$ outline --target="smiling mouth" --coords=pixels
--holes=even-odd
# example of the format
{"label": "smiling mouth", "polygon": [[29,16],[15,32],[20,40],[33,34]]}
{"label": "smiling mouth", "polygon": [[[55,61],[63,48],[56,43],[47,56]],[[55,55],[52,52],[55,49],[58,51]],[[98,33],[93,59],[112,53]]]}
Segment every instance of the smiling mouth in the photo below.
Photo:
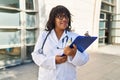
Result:
{"label": "smiling mouth", "polygon": [[63,22],[60,24],[69,24],[67,22]]}
{"label": "smiling mouth", "polygon": [[61,23],[61,25],[67,25],[67,23]]}
{"label": "smiling mouth", "polygon": [[68,24],[66,23],[60,23],[63,24]]}

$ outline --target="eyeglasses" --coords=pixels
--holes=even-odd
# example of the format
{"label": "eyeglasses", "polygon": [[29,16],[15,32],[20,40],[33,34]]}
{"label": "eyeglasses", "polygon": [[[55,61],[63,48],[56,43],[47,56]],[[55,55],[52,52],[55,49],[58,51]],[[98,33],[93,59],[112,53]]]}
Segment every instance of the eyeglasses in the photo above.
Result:
{"label": "eyeglasses", "polygon": [[58,15],[55,17],[61,20],[63,20],[63,18],[67,19],[68,20],[69,19],[67,15]]}

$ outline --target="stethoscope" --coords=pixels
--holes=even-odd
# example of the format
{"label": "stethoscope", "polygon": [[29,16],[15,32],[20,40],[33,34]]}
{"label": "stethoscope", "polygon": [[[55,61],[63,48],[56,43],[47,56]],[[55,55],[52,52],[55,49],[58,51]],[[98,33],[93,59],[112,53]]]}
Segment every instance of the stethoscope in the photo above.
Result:
{"label": "stethoscope", "polygon": [[67,45],[65,44],[67,43],[69,38],[67,34],[62,40],[62,47],[58,47],[57,45],[57,49],[63,49],[63,44]]}
{"label": "stethoscope", "polygon": [[[57,49],[64,49],[63,45],[63,43],[65,47],[68,41],[69,37],[66,35],[62,40],[62,47],[58,47],[57,45]],[[64,53],[60,56],[66,56]],[[72,43],[72,38],[70,38],[70,39]]]}

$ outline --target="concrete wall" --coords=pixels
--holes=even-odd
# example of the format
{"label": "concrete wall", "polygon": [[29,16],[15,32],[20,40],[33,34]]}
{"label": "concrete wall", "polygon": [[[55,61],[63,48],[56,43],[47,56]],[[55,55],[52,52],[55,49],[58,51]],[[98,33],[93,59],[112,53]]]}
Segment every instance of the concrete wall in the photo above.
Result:
{"label": "concrete wall", "polygon": [[[50,0],[52,1],[48,0],[39,0],[39,6],[40,22],[40,26],[41,30],[43,29],[46,23],[46,21],[48,18],[49,13],[52,8],[57,5],[63,5],[67,7],[69,9],[73,16],[72,17],[72,27],[75,31],[77,33],[81,35],[84,35],[85,32],[88,31],[90,35],[94,36],[98,36],[99,32],[98,34],[99,26],[99,20],[100,10],[101,0]],[[98,40],[96,40],[93,45],[95,49],[96,48],[98,47]]]}

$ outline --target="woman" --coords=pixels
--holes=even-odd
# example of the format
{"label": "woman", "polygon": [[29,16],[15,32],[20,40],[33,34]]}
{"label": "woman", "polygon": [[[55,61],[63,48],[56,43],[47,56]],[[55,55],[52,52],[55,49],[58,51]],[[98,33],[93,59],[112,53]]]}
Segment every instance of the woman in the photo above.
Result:
{"label": "woman", "polygon": [[[38,80],[76,80],[76,66],[81,66],[85,64],[88,60],[88,54],[84,52],[82,53],[78,51],[75,45],[74,46],[73,48],[70,48],[69,45],[78,35],[72,32],[71,31],[71,15],[69,11],[66,7],[60,5],[55,7],[51,10],[48,21],[46,25],[46,30],[41,33],[40,34],[37,42],[35,46],[35,48],[32,54],[33,61],[39,66],[39,75]],[[46,41],[45,39],[46,37]],[[45,44],[44,42],[45,40]],[[43,49],[42,47],[43,45]]]}

